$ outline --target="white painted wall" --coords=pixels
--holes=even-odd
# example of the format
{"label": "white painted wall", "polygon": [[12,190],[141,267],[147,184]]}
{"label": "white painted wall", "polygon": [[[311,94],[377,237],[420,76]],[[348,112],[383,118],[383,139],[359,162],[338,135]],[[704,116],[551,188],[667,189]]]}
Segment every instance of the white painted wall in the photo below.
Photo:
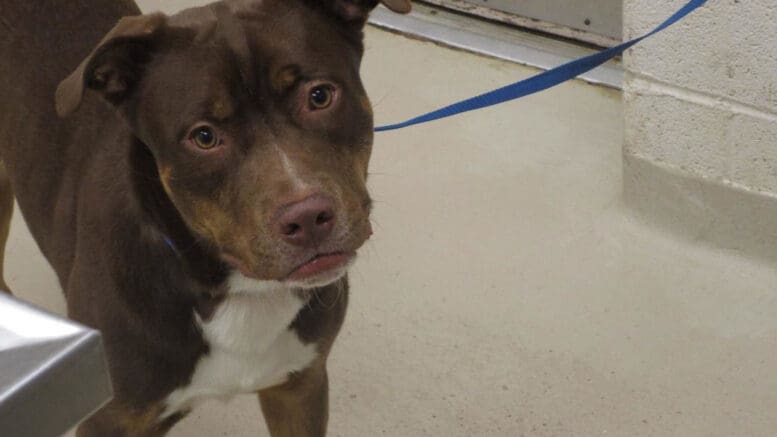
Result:
{"label": "white painted wall", "polygon": [[[627,203],[655,221],[690,234],[692,238],[710,240],[727,247],[770,255],[777,253],[777,2],[773,0],[710,0],[708,4],[668,30],[638,45],[626,55],[625,106],[626,133],[624,171],[625,194]],[[643,34],[683,5],[688,0],[624,0],[625,38]]]}

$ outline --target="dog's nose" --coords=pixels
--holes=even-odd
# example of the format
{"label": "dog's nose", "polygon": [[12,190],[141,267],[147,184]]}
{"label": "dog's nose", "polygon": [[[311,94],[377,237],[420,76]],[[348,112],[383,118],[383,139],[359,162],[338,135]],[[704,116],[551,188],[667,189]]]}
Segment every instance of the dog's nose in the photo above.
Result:
{"label": "dog's nose", "polygon": [[319,195],[314,195],[291,205],[283,207],[278,215],[274,224],[275,232],[284,240],[294,245],[304,247],[316,247],[330,235],[334,227],[336,219],[333,202],[329,198]]}

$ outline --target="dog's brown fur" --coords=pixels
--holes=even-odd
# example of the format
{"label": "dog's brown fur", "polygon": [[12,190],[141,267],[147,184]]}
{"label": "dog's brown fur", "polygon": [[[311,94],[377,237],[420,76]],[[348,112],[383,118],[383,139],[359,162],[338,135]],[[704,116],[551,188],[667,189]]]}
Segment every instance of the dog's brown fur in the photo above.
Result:
{"label": "dog's brown fur", "polygon": [[[187,411],[163,418],[166,395],[190,382],[197,360],[210,352],[194,317],[207,321],[225,298],[225,279],[234,269],[259,280],[283,281],[290,269],[322,251],[354,251],[370,236],[370,200],[365,187],[372,140],[372,114],[357,72],[362,54],[362,28],[377,0],[233,0],[167,17],[160,14],[142,16],[132,0],[52,0],[45,3],[0,0],[0,149],[0,245],[5,246],[15,196],[33,237],[57,274],[66,295],[70,317],[102,331],[115,393],[114,400],[79,427],[78,436],[155,436],[165,434]],[[319,355],[313,364],[281,385],[258,393],[272,436],[322,436],[327,422],[326,358],[344,318],[347,300],[347,279],[326,286],[296,291],[307,302],[290,327],[302,342],[315,345]],[[325,196],[339,214],[334,233],[315,248],[291,246],[272,230],[279,211],[312,195]],[[196,147],[188,131],[204,123],[216,130],[221,140],[211,151]],[[332,87],[336,99],[322,111],[308,106],[310,88],[321,81]],[[303,190],[290,180],[280,155],[313,182]],[[382,0],[398,13],[409,10],[408,0]],[[8,289],[0,269],[0,288]]]}
{"label": "dog's brown fur", "polygon": [[5,279],[4,263],[5,259],[5,247],[9,235],[11,220],[13,215],[14,197],[7,172],[4,165],[0,162],[0,292],[12,293]]}

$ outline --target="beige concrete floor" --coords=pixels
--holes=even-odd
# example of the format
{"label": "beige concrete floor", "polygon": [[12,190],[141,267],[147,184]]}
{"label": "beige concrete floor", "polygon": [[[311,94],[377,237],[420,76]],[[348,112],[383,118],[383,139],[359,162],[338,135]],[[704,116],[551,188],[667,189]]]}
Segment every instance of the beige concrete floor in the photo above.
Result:
{"label": "beige concrete floor", "polygon": [[[574,82],[511,104],[431,124],[376,136],[370,187],[376,200],[376,233],[352,272],[352,298],[348,319],[331,357],[331,436],[354,437],[377,436],[773,436],[777,427],[777,271],[771,266],[655,231],[625,211],[620,202],[622,119],[619,92]],[[377,123],[394,121],[534,73],[531,69],[450,50],[372,29],[368,31],[364,78],[375,104]],[[50,269],[43,263],[21,220],[14,221],[7,263],[8,280],[19,296],[61,313],[64,304]],[[215,401],[201,407],[175,429],[172,436],[266,436],[255,398],[246,395],[227,403]]]}

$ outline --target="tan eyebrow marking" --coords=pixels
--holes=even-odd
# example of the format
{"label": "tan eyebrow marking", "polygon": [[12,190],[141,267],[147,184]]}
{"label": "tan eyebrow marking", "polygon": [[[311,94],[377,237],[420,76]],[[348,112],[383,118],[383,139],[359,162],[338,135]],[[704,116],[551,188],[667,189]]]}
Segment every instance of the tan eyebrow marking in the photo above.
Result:
{"label": "tan eyebrow marking", "polygon": [[212,106],[211,111],[213,117],[219,120],[223,120],[228,118],[233,115],[235,110],[231,100],[223,98],[219,98],[214,101]]}
{"label": "tan eyebrow marking", "polygon": [[277,91],[283,91],[292,86],[296,81],[299,75],[296,67],[292,66],[286,66],[279,70],[272,78],[272,84],[273,88]]}

